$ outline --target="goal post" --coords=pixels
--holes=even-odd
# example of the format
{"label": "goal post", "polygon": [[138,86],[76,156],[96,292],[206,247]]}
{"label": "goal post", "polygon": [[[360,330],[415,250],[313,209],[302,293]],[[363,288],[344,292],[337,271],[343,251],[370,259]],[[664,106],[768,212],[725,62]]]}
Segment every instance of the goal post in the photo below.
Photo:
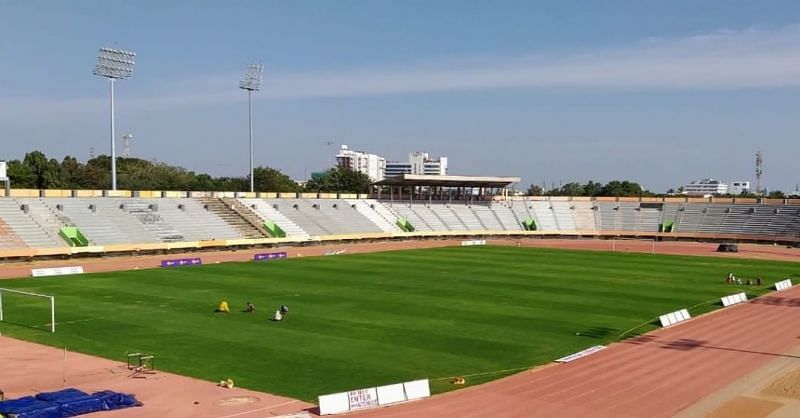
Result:
{"label": "goal post", "polygon": [[613,237],[611,240],[611,252],[630,252],[632,249],[636,252],[648,252],[655,255],[657,238],[633,237]]}
{"label": "goal post", "polygon": [[50,320],[50,332],[55,333],[55,296],[36,293],[4,288],[0,288],[0,322],[6,322],[6,307],[4,304],[4,296],[17,295],[25,297],[43,298],[44,299],[49,300]]}

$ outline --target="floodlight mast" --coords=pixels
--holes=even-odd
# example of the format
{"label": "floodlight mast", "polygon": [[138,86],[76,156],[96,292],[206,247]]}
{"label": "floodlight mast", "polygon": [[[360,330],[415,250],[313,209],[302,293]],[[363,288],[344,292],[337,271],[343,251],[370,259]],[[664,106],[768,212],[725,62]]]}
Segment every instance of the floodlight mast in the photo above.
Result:
{"label": "floodlight mast", "polygon": [[252,92],[260,90],[261,82],[263,78],[263,65],[255,64],[250,64],[248,67],[247,72],[244,78],[239,84],[239,88],[247,91],[248,95],[249,121],[249,148],[250,154],[250,193],[254,192],[254,168],[253,145],[253,113],[252,100],[251,96]]}
{"label": "floodlight mast", "polygon": [[107,78],[109,80],[110,92],[110,128],[111,150],[111,173],[112,179],[111,190],[117,190],[116,171],[115,127],[115,108],[114,87],[116,79],[126,79],[131,77],[135,61],[136,52],[120,50],[110,48],[99,48],[97,63],[93,74]]}

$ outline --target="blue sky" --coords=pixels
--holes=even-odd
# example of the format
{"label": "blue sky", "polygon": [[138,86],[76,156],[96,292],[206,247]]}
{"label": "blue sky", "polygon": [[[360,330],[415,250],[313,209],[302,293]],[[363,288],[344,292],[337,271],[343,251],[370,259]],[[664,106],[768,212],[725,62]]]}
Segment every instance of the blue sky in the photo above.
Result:
{"label": "blue sky", "polygon": [[20,158],[33,147],[59,159],[67,153],[86,160],[91,146],[99,153],[108,152],[107,83],[91,74],[99,46],[136,50],[137,62],[133,78],[118,83],[118,134],[133,133],[133,154],[219,175],[241,175],[247,171],[247,97],[236,87],[248,62],[265,64],[265,83],[255,100],[256,163],[277,167],[298,179],[327,165],[331,152],[324,142],[331,141],[401,160],[414,149],[450,157],[451,174],[521,175],[524,183],[632,179],[657,192],[702,177],[754,181],[753,154],[760,149],[765,153],[765,180],[768,187],[792,191],[800,180],[795,164],[800,151],[800,3],[789,1],[498,1],[184,1],[19,1],[0,1],[0,159]]}

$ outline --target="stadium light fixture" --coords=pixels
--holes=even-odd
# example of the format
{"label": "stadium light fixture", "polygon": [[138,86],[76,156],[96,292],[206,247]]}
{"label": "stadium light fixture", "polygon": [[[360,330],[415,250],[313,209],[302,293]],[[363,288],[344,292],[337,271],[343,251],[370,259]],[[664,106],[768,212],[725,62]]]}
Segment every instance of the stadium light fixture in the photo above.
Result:
{"label": "stadium light fixture", "polygon": [[115,81],[119,79],[126,79],[131,77],[135,62],[135,52],[129,51],[119,50],[111,48],[100,48],[98,55],[96,68],[92,74],[108,78],[110,87],[110,126],[111,148],[111,169],[112,181],[111,190],[117,190],[116,171],[115,129],[115,106],[114,89]]}
{"label": "stadium light fixture", "polygon": [[249,119],[249,139],[250,161],[250,193],[254,192],[254,168],[253,145],[253,111],[251,95],[253,91],[259,91],[263,77],[263,65],[255,64],[249,64],[244,79],[240,81],[239,88],[247,91],[248,97]]}

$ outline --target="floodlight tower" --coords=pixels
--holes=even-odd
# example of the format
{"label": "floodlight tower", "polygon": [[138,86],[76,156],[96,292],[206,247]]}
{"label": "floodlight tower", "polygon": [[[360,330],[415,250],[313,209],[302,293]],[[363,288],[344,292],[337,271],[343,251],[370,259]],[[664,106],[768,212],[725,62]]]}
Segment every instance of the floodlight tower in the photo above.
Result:
{"label": "floodlight tower", "polygon": [[762,181],[763,169],[763,154],[760,150],[756,154],[756,177],[757,179],[756,194],[759,195],[762,193],[761,185]]}
{"label": "floodlight tower", "polygon": [[100,48],[98,55],[97,64],[93,74],[107,78],[110,86],[110,116],[111,160],[112,190],[117,190],[116,171],[115,130],[115,114],[114,87],[116,79],[126,79],[131,77],[135,61],[135,53],[131,51],[127,51],[108,48]]}
{"label": "floodlight tower", "polygon": [[246,75],[239,85],[240,89],[246,90],[248,94],[249,120],[249,137],[250,159],[250,193],[254,192],[254,170],[253,147],[253,111],[251,95],[253,91],[256,91],[260,90],[261,83],[263,76],[263,65],[255,64],[249,64]]}

